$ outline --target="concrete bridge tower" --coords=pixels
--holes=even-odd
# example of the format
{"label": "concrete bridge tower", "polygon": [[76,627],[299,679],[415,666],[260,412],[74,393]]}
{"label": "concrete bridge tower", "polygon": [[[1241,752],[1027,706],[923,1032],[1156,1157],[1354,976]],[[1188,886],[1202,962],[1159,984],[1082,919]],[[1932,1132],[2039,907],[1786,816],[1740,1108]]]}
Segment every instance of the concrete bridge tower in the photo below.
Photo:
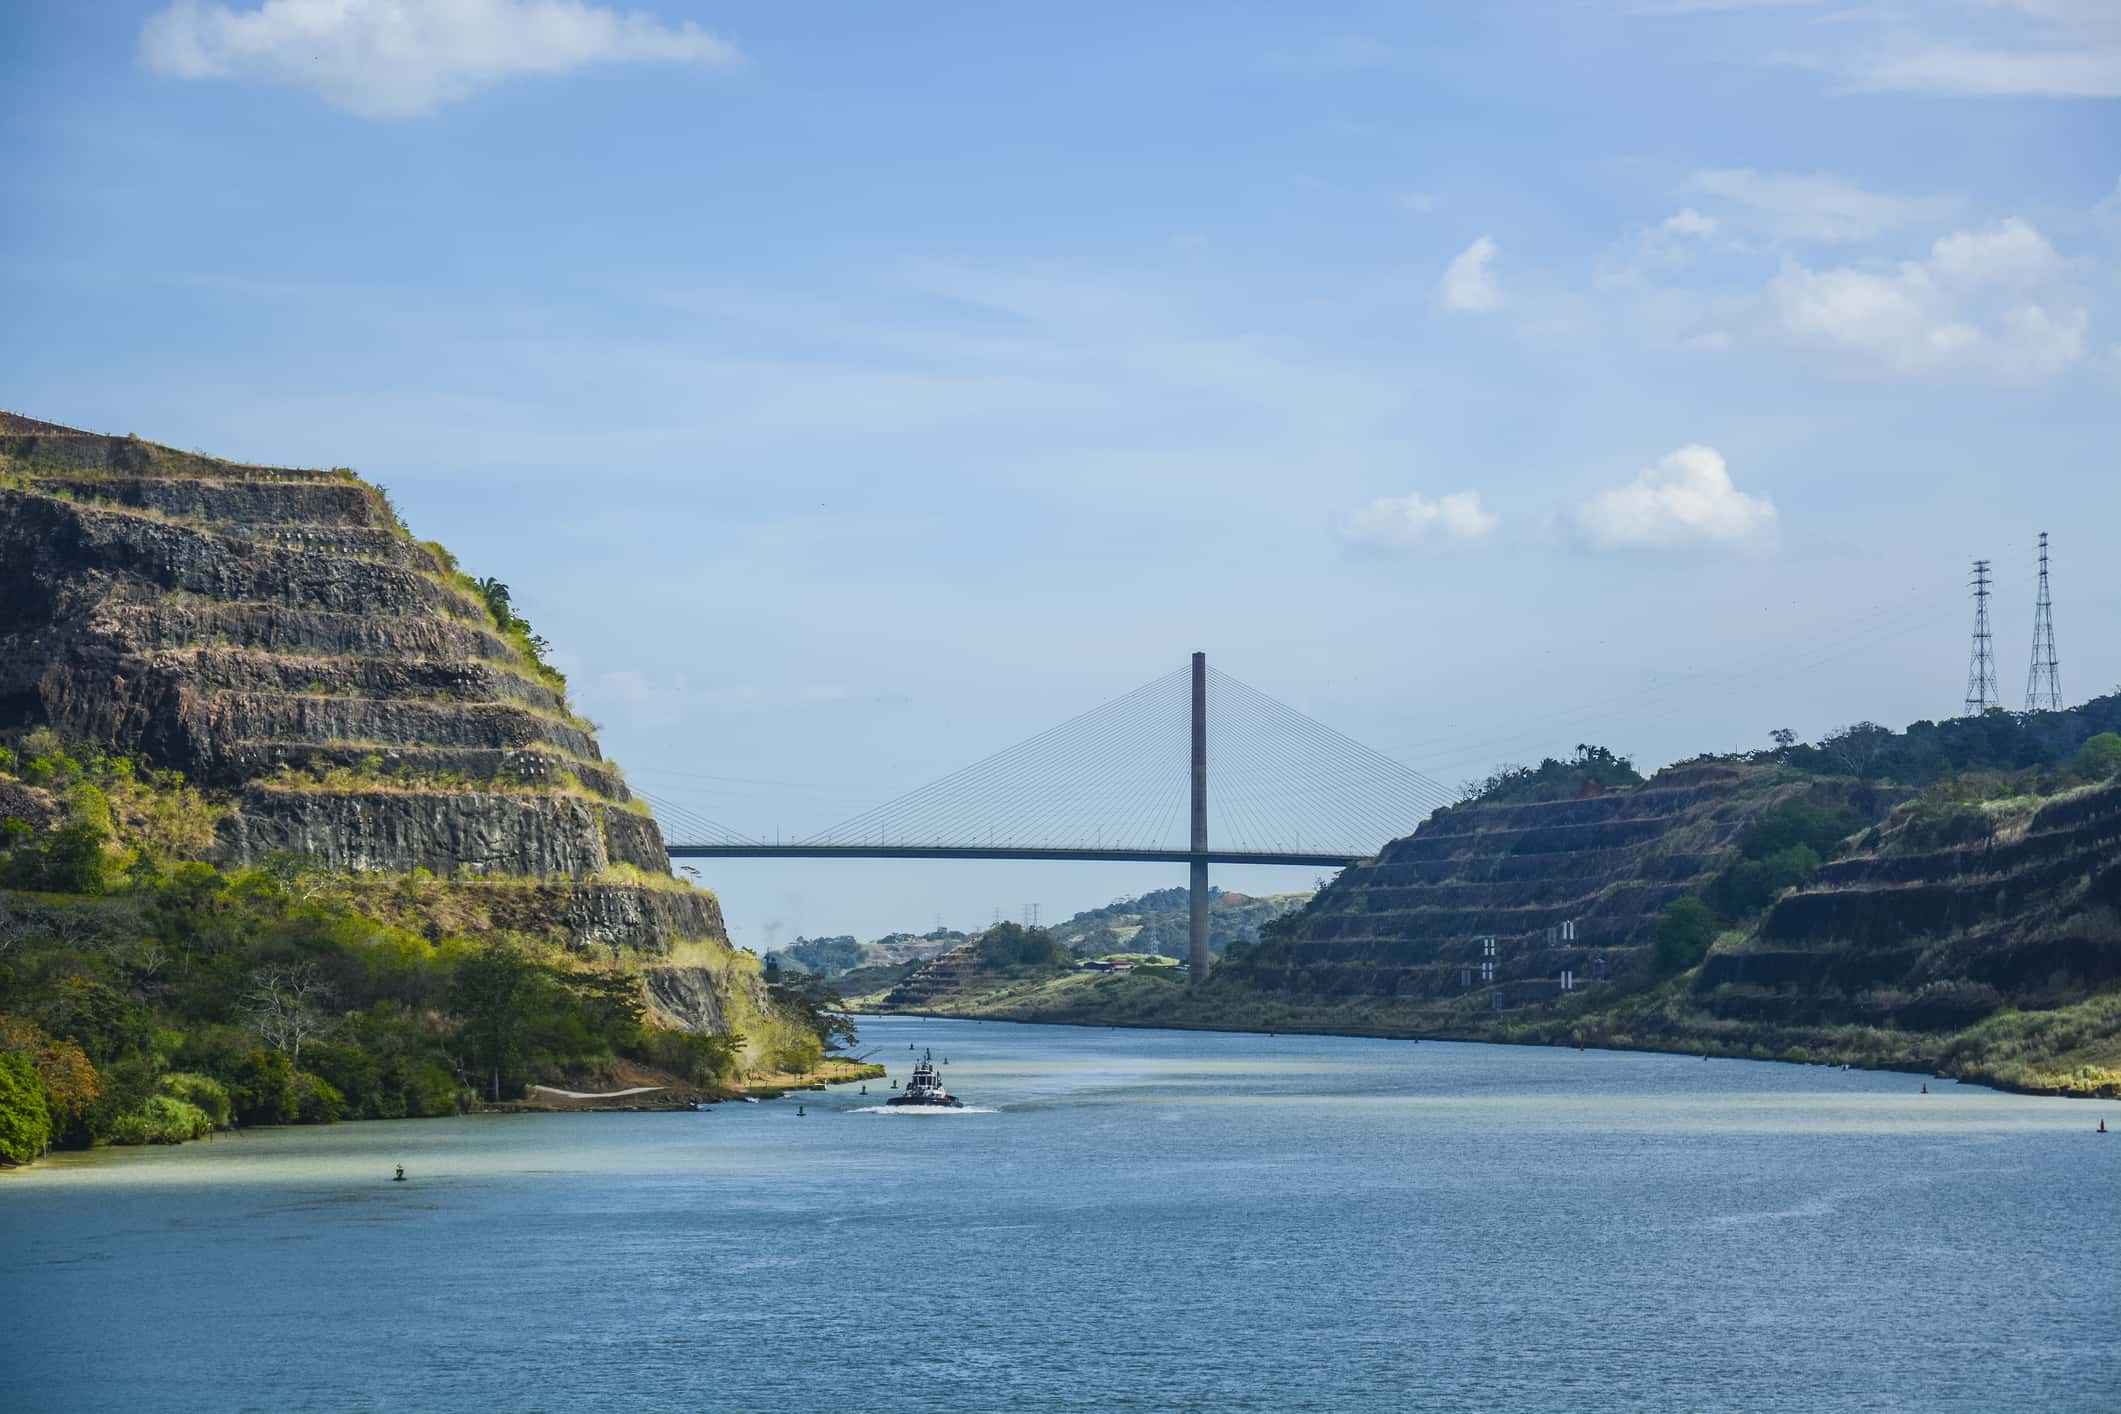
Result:
{"label": "concrete bridge tower", "polygon": [[1189,898],[1190,930],[1189,959],[1193,984],[1204,982],[1210,967],[1209,929],[1210,909],[1208,865],[1206,704],[1207,700],[1207,675],[1205,653],[1196,651],[1192,656],[1191,735],[1191,810]]}

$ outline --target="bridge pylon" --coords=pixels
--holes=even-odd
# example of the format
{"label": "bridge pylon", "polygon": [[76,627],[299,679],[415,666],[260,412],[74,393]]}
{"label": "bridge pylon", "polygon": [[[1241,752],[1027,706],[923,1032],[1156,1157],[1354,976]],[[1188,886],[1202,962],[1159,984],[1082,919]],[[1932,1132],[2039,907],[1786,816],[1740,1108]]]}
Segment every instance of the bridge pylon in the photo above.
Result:
{"label": "bridge pylon", "polygon": [[1209,940],[1210,906],[1208,863],[1207,749],[1207,673],[1205,653],[1192,653],[1191,730],[1191,812],[1189,878],[1190,968],[1192,984],[1198,984],[1206,979],[1211,963]]}

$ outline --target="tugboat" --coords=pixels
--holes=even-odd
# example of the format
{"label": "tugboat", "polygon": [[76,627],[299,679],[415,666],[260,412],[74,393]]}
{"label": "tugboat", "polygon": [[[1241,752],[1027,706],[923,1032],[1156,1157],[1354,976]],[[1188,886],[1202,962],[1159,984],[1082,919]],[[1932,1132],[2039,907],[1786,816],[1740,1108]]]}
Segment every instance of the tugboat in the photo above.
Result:
{"label": "tugboat", "polygon": [[947,1092],[940,1081],[931,1052],[926,1052],[917,1064],[903,1091],[885,1101],[888,1106],[919,1106],[961,1108],[963,1101]]}

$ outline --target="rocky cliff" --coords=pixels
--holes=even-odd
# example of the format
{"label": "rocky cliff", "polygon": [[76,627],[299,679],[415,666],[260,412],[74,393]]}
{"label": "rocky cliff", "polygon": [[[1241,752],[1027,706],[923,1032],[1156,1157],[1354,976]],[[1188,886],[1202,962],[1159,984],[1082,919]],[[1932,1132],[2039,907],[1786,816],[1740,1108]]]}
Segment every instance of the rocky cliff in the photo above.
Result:
{"label": "rocky cliff", "polygon": [[[1849,792],[1776,769],[1720,762],[1669,768],[1641,785],[1558,802],[1469,802],[1439,813],[1365,863],[1348,868],[1283,930],[1280,937],[1237,959],[1227,981],[1271,993],[1334,999],[1375,998],[1428,1003],[1477,998],[1484,1007],[1548,1000],[1566,969],[1584,983],[1636,973],[1663,909],[1677,898],[1700,894],[1731,859],[1745,828],[1776,804],[1797,795]],[[1858,790],[1874,812],[1884,800]],[[1492,988],[1482,967],[1493,963]]]}
{"label": "rocky cliff", "polygon": [[177,771],[229,802],[213,858],[235,866],[291,851],[324,868],[380,877],[428,872],[454,891],[455,915],[580,946],[606,944],[662,951],[678,938],[721,938],[724,925],[713,897],[673,881],[657,825],[598,749],[591,726],[570,710],[562,682],[495,618],[479,591],[440,547],[414,541],[381,491],[347,472],[241,465],[143,442],[0,414],[0,734],[41,726]]}
{"label": "rocky cliff", "polygon": [[2050,1009],[2121,983],[2121,785],[2076,790],[2060,798],[1970,813],[1973,837],[1939,847],[1923,839],[1922,816],[1908,811],[1865,838],[1859,850],[1820,869],[1805,885],[1779,898],[1751,934],[1722,943],[1708,956],[1694,985],[1706,1010],[1720,1018],[1779,1023],[1854,1023],[1929,1030],[1968,1025],[2003,1008]]}

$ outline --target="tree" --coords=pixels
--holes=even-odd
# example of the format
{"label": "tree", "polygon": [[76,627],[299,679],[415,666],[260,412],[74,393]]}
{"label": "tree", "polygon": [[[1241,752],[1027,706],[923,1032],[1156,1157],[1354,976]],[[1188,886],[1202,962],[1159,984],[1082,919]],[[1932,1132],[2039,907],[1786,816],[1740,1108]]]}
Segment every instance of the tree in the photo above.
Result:
{"label": "tree", "polygon": [[500,943],[491,943],[459,964],[450,992],[450,1009],[461,1019],[460,1035],[473,1069],[490,1075],[490,1098],[500,1100],[502,1077],[518,1075],[528,1061],[529,1009],[543,979],[542,969],[515,949]]}
{"label": "tree", "polygon": [[0,1159],[10,1163],[23,1163],[35,1158],[48,1148],[51,1137],[51,1121],[42,1083],[30,1063],[15,1055],[0,1053]]}
{"label": "tree", "polygon": [[90,821],[77,821],[53,833],[38,851],[16,851],[19,867],[22,855],[28,854],[28,886],[49,891],[90,895],[102,894],[107,889],[109,862],[104,846],[108,834]]}
{"label": "tree", "polygon": [[1715,914],[1700,899],[1689,896],[1678,899],[1668,905],[1658,922],[1654,948],[1654,959],[1659,972],[1667,974],[1682,971],[1699,963],[1716,936],[1718,924]]}
{"label": "tree", "polygon": [[2121,734],[2108,731],[2093,736],[2084,742],[2076,757],[2076,769],[2091,780],[2108,780],[2121,773]]}
{"label": "tree", "polygon": [[1894,733],[1889,729],[1869,721],[1859,721],[1829,733],[1821,742],[1821,749],[1832,763],[1846,774],[1865,779],[1870,775],[1879,759],[1894,741]]}
{"label": "tree", "polygon": [[1072,967],[1073,958],[1068,949],[1043,928],[1026,928],[1014,922],[1003,922],[981,935],[976,946],[982,964],[995,970],[1022,967]]}
{"label": "tree", "polygon": [[245,998],[244,1015],[249,1027],[270,1045],[298,1066],[303,1043],[327,1030],[330,1020],[320,1008],[329,991],[317,966],[312,961],[292,965],[264,967],[254,972]]}
{"label": "tree", "polygon": [[83,1049],[71,1039],[54,1039],[33,1022],[21,1018],[0,1016],[0,1055],[11,1055],[32,1065],[43,1088],[52,1130],[59,1131],[84,1114],[100,1093],[100,1077]]}
{"label": "tree", "polygon": [[476,581],[476,587],[484,599],[497,624],[504,630],[509,628],[514,619],[512,608],[512,593],[508,585],[491,576]]}
{"label": "tree", "polygon": [[287,851],[274,851],[266,855],[259,865],[260,870],[292,901],[305,905],[315,902],[332,894],[339,880],[334,874],[317,866],[311,856]]}
{"label": "tree", "polygon": [[824,976],[784,971],[774,975],[767,983],[768,996],[776,1006],[815,1034],[827,1051],[852,1046],[857,1039],[856,1025],[845,1012],[845,999]]}
{"label": "tree", "polygon": [[1771,732],[1771,738],[1777,753],[1787,752],[1797,744],[1798,738],[1794,730],[1785,727],[1777,729]]}

